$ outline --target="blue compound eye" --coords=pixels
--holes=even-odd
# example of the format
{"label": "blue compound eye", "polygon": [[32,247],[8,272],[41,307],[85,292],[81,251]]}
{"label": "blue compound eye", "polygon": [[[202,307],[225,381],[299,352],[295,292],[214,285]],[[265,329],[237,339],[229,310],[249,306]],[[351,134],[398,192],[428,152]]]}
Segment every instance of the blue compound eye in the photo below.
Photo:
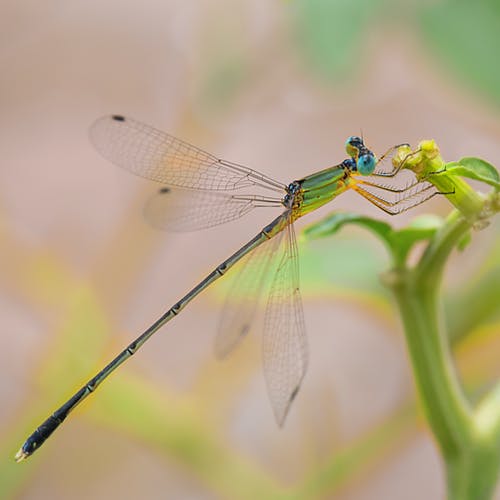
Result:
{"label": "blue compound eye", "polygon": [[357,171],[362,175],[366,176],[372,174],[375,168],[376,164],[376,160],[373,154],[364,154],[359,157],[357,161]]}

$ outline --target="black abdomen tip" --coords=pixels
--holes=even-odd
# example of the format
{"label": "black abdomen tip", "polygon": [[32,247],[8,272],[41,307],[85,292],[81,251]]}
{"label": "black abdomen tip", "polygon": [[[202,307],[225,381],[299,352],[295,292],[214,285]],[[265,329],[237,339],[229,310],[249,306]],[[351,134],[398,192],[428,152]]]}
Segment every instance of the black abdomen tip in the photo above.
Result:
{"label": "black abdomen tip", "polygon": [[125,121],[125,117],[121,115],[112,115],[112,119],[116,121],[124,122]]}
{"label": "black abdomen tip", "polygon": [[164,187],[159,190],[160,195],[161,194],[165,194],[170,192],[171,191],[170,188],[166,187]]}

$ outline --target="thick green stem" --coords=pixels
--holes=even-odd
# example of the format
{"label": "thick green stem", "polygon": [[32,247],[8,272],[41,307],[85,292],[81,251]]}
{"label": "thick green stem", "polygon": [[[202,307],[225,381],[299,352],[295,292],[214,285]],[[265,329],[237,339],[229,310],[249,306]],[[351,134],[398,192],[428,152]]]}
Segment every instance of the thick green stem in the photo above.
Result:
{"label": "thick green stem", "polygon": [[[416,267],[412,269],[398,266],[390,283],[402,316],[408,348],[413,367],[416,383],[426,416],[443,456],[446,466],[449,500],[486,500],[491,498],[496,484],[499,461],[496,434],[499,428],[498,414],[489,409],[488,404],[493,407],[496,402],[493,398],[484,405],[481,412],[476,416],[470,406],[461,387],[453,362],[448,339],[444,329],[439,301],[439,293],[443,269],[450,253],[473,223],[454,212],[430,243]],[[485,425],[481,426],[481,419],[489,422],[491,431],[487,431]],[[495,415],[494,423],[489,417]]]}
{"label": "thick green stem", "polygon": [[446,338],[444,338],[437,322],[436,299],[435,294],[430,290],[421,290],[413,272],[409,272],[393,289],[400,311],[404,326],[409,353],[412,361],[417,388],[423,404],[425,413],[442,451],[444,457],[453,457],[460,453],[460,450],[467,446],[470,439],[470,410],[457,380]]}
{"label": "thick green stem", "polygon": [[444,266],[450,254],[460,241],[467,233],[473,225],[474,221],[463,218],[459,211],[453,211],[448,217],[442,228],[436,233],[423,254],[418,265],[415,269],[420,287],[424,286],[429,289],[436,290],[440,287]]}

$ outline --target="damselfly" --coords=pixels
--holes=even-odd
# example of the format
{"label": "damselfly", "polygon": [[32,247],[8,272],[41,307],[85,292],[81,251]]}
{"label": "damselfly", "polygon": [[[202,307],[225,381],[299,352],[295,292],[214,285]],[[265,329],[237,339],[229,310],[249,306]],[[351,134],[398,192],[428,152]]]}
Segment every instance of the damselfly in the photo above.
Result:
{"label": "damselfly", "polygon": [[[299,284],[298,251],[293,225],[298,218],[321,207],[348,189],[353,189],[388,214],[397,214],[421,203],[438,193],[430,183],[416,182],[401,188],[381,184],[372,178],[397,176],[401,165],[384,172],[380,163],[392,154],[399,145],[391,148],[378,159],[359,136],[349,137],[346,142],[347,159],[336,165],[287,184],[279,182],[254,170],[219,158],[172,136],[119,114],[98,119],[90,130],[91,140],[103,156],[123,168],[164,185],[146,206],[146,215],[154,225],[172,230],[194,230],[221,224],[238,218],[258,207],[276,207],[282,209],[282,213],[266,226],[254,237],[222,263],[175,304],[36,429],[16,455],[17,462],[25,459],[43,444],[74,408],[90,394],[119,366],[136,352],[161,327],[180,313],[191,300],[247,255],[247,260],[234,286],[240,287],[249,298],[235,307],[224,308],[216,343],[216,353],[220,358],[229,353],[247,333],[255,310],[259,291],[267,274],[273,273],[265,315],[263,342],[263,362],[266,382],[276,421],[281,426],[299,389],[308,364],[308,352]],[[376,193],[380,191],[397,194],[397,199],[391,201]],[[241,192],[247,187],[254,191],[248,194]]]}

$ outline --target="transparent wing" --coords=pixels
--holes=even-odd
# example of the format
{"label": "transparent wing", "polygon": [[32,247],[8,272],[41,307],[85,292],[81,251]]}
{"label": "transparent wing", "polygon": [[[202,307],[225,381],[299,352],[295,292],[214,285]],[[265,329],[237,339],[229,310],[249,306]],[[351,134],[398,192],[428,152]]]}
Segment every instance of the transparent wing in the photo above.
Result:
{"label": "transparent wing", "polygon": [[234,277],[222,311],[214,347],[217,358],[221,359],[227,356],[241,341],[249,331],[263,287],[266,276],[270,270],[285,231],[283,231],[272,239],[262,244],[247,256],[245,260],[241,265],[240,271]]}
{"label": "transparent wing", "polygon": [[106,158],[117,165],[137,175],[168,185],[196,189],[223,190],[233,190],[255,185],[279,191],[285,189],[283,184],[246,167],[219,159],[213,155],[159,130],[132,119],[117,115],[101,117],[90,128],[90,138],[97,150]]}
{"label": "transparent wing", "polygon": [[280,199],[251,195],[233,195],[212,191],[203,191],[165,187],[150,198],[145,207],[144,212],[145,217],[152,226],[158,228],[176,232],[192,231],[210,227],[228,222],[241,217],[257,207],[278,207],[282,206]]}
{"label": "transparent wing", "polygon": [[264,372],[273,409],[278,425],[283,425],[291,404],[297,394],[306,371],[308,362],[308,351],[302,305],[299,288],[299,277],[297,245],[293,226],[290,222],[285,231],[283,250],[272,284],[265,315],[263,345]]}

